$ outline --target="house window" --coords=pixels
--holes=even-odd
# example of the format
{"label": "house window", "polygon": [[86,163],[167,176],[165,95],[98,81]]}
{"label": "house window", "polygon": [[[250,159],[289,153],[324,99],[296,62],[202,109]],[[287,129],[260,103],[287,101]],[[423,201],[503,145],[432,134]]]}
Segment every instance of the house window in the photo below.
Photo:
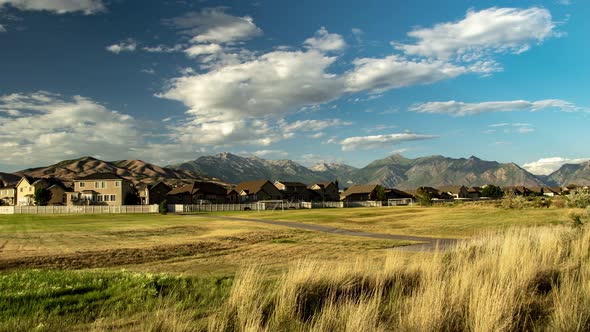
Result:
{"label": "house window", "polygon": [[22,193],[24,188],[20,188],[20,192]]}
{"label": "house window", "polygon": [[100,189],[105,189],[106,187],[106,182],[102,181],[103,182],[95,182],[95,188]]}
{"label": "house window", "polygon": [[101,195],[97,195],[97,200],[98,202],[102,202],[103,200],[103,196]]}
{"label": "house window", "polygon": [[116,199],[116,195],[110,195],[110,201],[114,202]]}
{"label": "house window", "polygon": [[115,181],[114,185],[116,186],[114,187],[120,187],[121,183],[121,181]]}
{"label": "house window", "polygon": [[85,187],[85,183],[84,182],[80,182],[79,185],[79,187],[84,188]]}

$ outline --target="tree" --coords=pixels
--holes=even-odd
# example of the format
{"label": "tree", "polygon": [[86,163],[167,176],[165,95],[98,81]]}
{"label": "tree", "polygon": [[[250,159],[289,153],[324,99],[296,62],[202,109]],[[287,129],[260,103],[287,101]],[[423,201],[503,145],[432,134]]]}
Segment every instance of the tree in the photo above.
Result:
{"label": "tree", "polygon": [[132,192],[129,192],[125,197],[124,201],[124,205],[139,205],[140,203],[140,199],[138,195]]}
{"label": "tree", "polygon": [[499,186],[491,185],[487,185],[482,189],[481,194],[483,197],[498,198],[502,198],[504,194],[502,190]]}
{"label": "tree", "polygon": [[376,200],[380,201],[384,201],[386,198],[385,188],[383,186],[377,185],[375,192],[376,190],[375,197],[376,195]]}
{"label": "tree", "polygon": [[167,200],[164,200],[160,202],[159,207],[159,213],[162,214],[167,214],[168,212],[168,204]]}
{"label": "tree", "polygon": [[416,198],[421,206],[430,206],[433,204],[432,201],[432,194],[428,191],[421,188],[419,188],[416,193]]}
{"label": "tree", "polygon": [[39,188],[35,190],[34,195],[34,204],[40,206],[45,206],[48,204],[52,197],[52,192],[45,188]]}

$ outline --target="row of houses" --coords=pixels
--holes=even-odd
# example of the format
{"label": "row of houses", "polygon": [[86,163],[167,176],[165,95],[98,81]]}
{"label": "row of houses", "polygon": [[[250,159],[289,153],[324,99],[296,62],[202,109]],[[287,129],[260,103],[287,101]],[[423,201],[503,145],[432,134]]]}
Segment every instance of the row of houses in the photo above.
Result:
{"label": "row of houses", "polygon": [[[348,187],[343,191],[339,190],[338,182],[320,182],[307,185],[300,182],[263,180],[242,182],[235,187],[229,188],[213,182],[194,182],[190,184],[172,187],[162,182],[146,185],[135,186],[132,182],[113,173],[97,173],[75,179],[70,187],[55,178],[35,178],[23,176],[15,186],[0,187],[0,203],[4,205],[35,205],[35,192],[40,189],[45,189],[52,194],[46,205],[107,205],[116,206],[134,204],[158,204],[165,200],[170,204],[194,204],[207,203],[220,204],[247,203],[268,200],[281,200],[294,202],[343,201],[349,202],[360,201],[396,200],[407,202],[425,194],[432,199],[482,199],[482,192],[485,187],[445,186],[437,188],[423,187],[405,191],[376,185],[357,185]],[[562,187],[533,187],[515,186],[502,188],[504,195],[531,196],[548,196],[567,195],[570,191],[581,187],[573,185]]]}

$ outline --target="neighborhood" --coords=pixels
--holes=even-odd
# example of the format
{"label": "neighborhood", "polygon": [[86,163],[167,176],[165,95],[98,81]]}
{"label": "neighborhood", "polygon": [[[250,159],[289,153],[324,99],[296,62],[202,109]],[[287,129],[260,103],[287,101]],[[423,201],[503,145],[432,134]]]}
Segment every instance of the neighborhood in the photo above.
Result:
{"label": "neighborhood", "polygon": [[115,206],[132,205],[174,204],[236,204],[266,201],[305,202],[334,202],[387,201],[389,205],[405,205],[424,198],[433,201],[464,200],[473,200],[497,198],[504,195],[525,196],[552,196],[565,195],[578,188],[589,188],[573,185],[562,187],[533,187],[515,186],[502,188],[490,185],[480,187],[454,186],[445,186],[437,188],[423,186],[412,190],[401,190],[393,188],[386,188],[377,184],[353,185],[341,190],[338,181],[312,183],[308,185],[300,182],[259,180],[242,182],[234,186],[228,187],[218,183],[196,181],[186,185],[170,186],[163,182],[157,182],[150,185],[136,185],[130,181],[114,173],[95,173],[87,176],[77,178],[69,185],[55,178],[35,178],[24,176],[15,184],[3,186],[0,181],[0,205],[19,206],[45,205],[50,206],[95,205]]}

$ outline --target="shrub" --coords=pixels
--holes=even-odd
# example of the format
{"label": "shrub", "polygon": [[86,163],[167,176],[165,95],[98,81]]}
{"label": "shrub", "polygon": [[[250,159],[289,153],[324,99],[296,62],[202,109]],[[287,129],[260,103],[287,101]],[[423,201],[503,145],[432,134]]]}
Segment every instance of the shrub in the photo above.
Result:
{"label": "shrub", "polygon": [[527,203],[526,199],[522,196],[508,195],[502,199],[501,203],[501,207],[508,209],[522,209],[526,207]]}
{"label": "shrub", "polygon": [[586,189],[579,188],[574,190],[567,196],[566,201],[567,206],[571,208],[582,208],[584,209],[590,206],[590,190]]}
{"label": "shrub", "polygon": [[159,205],[159,213],[162,214],[167,214],[168,212],[168,204],[167,200],[163,200]]}
{"label": "shrub", "polygon": [[503,191],[499,186],[491,185],[486,185],[481,191],[481,196],[484,197],[496,198],[500,198],[504,195]]}

